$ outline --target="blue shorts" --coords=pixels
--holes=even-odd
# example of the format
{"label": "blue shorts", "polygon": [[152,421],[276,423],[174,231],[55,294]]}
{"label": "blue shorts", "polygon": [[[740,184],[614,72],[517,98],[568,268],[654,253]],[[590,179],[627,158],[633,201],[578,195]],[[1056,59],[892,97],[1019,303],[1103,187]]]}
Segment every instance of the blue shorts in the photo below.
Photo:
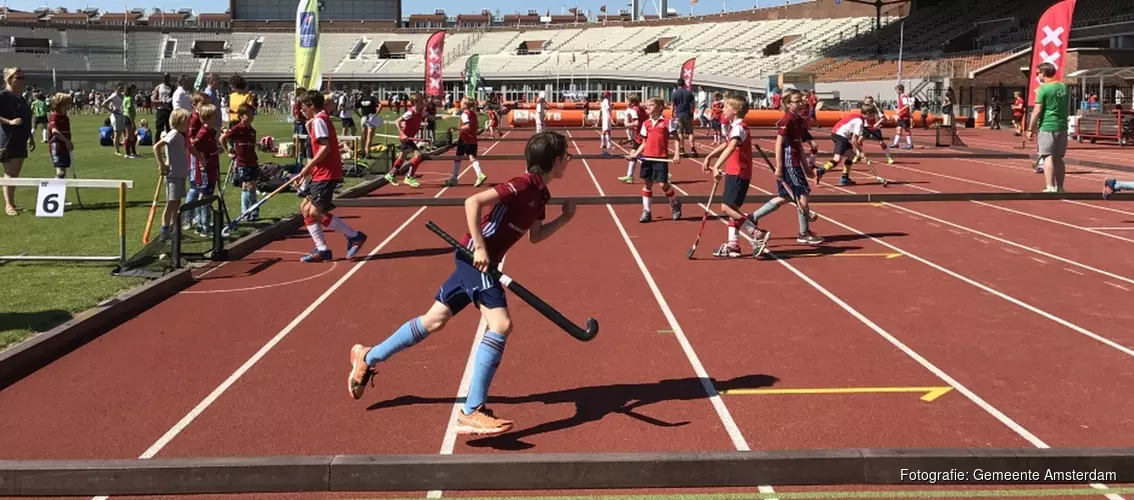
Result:
{"label": "blue shorts", "polygon": [[[803,168],[799,167],[790,166],[783,169],[783,182],[777,182],[778,196],[791,200],[793,195],[798,201],[798,197],[810,195],[810,186],[804,172]],[[791,195],[785,188],[785,183],[791,190]]]}
{"label": "blue shorts", "polygon": [[472,266],[471,262],[463,257],[459,253],[455,253],[455,269],[442,286],[435,298],[436,301],[446,304],[452,313],[456,315],[472,302],[490,309],[508,307],[503,285],[498,280],[486,273],[482,273]]}

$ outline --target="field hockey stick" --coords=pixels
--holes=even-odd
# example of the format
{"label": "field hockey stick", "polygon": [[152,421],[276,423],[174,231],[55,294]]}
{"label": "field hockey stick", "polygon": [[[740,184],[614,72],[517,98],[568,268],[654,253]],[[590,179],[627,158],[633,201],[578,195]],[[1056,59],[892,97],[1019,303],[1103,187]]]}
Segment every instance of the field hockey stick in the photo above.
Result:
{"label": "field hockey stick", "polygon": [[674,160],[671,158],[653,158],[641,156],[635,157],[627,157],[628,160],[632,160],[641,162],[643,161],[647,161],[661,163],[673,163]]}
{"label": "field hockey stick", "polygon": [[[78,187],[74,187],[77,202],[79,203],[80,208],[85,208],[81,199],[80,191]],[[72,174],[72,179],[78,180],[76,171],[73,164],[70,169]]]}
{"label": "field hockey stick", "polygon": [[150,235],[157,209],[158,201],[159,196],[166,177],[164,173],[160,173],[159,177],[144,230],[142,241],[143,244],[148,244],[150,241]]}
{"label": "field hockey stick", "polygon": [[[798,212],[807,217],[810,222],[814,222],[818,220],[818,214],[812,210],[809,209],[805,212],[804,208],[800,206],[795,197],[794,193],[784,180],[778,178],[778,182],[788,194],[791,201],[795,206]],[[766,154],[758,144],[754,142],[755,147],[767,165],[772,171],[774,173],[775,169]]]}
{"label": "field hockey stick", "polygon": [[237,218],[230,221],[222,231],[222,235],[226,237],[235,229],[239,222],[248,218],[250,214],[255,212],[264,204],[294,182],[302,177],[298,175],[295,175],[265,197],[257,202],[242,213]]}
{"label": "field hockey stick", "polygon": [[879,175],[874,167],[873,168],[872,162],[869,158],[864,155],[862,157],[864,158],[868,167],[877,181],[880,182],[883,187],[886,187],[888,183],[888,180],[884,178]]}
{"label": "field hockey stick", "polygon": [[[494,266],[490,266],[488,274],[499,281],[508,289],[574,338],[581,341],[590,341],[597,336],[599,329],[599,323],[593,318],[588,318],[586,329],[579,327],[565,317],[559,312],[534,294],[516,282],[509,276],[501,272]],[[459,251],[462,255],[471,261],[474,254],[430,220],[425,226]]]}
{"label": "field hockey stick", "polygon": [[709,196],[699,229],[695,240],[692,246],[687,253],[687,259],[691,260],[693,259],[707,221],[711,207],[714,195],[721,178],[720,176],[715,177],[713,186]]}

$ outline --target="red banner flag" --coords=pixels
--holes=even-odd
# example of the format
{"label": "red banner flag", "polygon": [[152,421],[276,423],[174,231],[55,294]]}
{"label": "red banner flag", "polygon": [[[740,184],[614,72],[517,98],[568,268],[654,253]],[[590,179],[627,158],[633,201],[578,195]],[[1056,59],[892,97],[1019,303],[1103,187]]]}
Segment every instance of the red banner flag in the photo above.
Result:
{"label": "red banner flag", "polygon": [[1054,65],[1056,69],[1055,79],[1060,80],[1065,77],[1065,64],[1069,37],[1072,26],[1072,18],[1077,0],[1063,0],[1050,7],[1043,15],[1037,23],[1035,39],[1033,47],[1033,55],[1030,70],[1031,77],[1029,83],[1026,105],[1031,107],[1035,102],[1035,94],[1042,81],[1041,76],[1036,69],[1041,63],[1048,62]]}
{"label": "red banner flag", "polygon": [[444,31],[438,31],[429,38],[425,48],[425,94],[428,96],[434,96],[439,97],[443,95],[443,88],[442,65],[444,49]]}
{"label": "red banner flag", "polygon": [[682,65],[680,78],[685,82],[685,87],[691,90],[693,87],[693,82],[695,62],[695,58],[691,58]]}

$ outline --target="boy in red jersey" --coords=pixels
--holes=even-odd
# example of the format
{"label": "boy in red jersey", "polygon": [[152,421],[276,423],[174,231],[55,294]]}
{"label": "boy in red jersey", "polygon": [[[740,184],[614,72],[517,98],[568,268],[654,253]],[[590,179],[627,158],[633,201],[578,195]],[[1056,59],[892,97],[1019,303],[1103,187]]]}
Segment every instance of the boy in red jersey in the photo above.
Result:
{"label": "boy in red jersey", "polygon": [[[628,106],[623,118],[627,128],[627,139],[635,149],[639,148],[642,144],[641,127],[648,120],[649,116],[641,104],[641,97],[637,94],[631,94],[628,98]],[[626,176],[617,178],[621,181],[631,185],[634,181],[633,175],[637,160],[632,159],[628,161],[628,167]]]}
{"label": "boy in red jersey", "polygon": [[[775,177],[777,181],[778,195],[748,217],[755,226],[760,219],[776,210],[792,198],[798,202],[799,232],[796,242],[812,245],[821,244],[824,240],[809,230],[809,203],[810,187],[804,165],[803,143],[807,135],[807,118],[799,115],[798,111],[804,99],[802,93],[793,89],[784,92],[783,101],[787,109],[779,122],[775,150]],[[757,226],[753,231],[767,242],[767,231],[761,231]],[[790,192],[784,187],[785,183]]]}
{"label": "boy in red jersey", "polygon": [[493,106],[488,109],[488,126],[486,131],[489,137],[493,139],[497,138],[497,132],[499,125],[499,113],[496,107]]}
{"label": "boy in red jersey", "polygon": [[[670,141],[670,134],[677,132],[678,126],[676,121],[663,118],[664,100],[658,96],[650,100],[647,106],[650,117],[641,125],[642,144],[626,158],[630,160],[641,160],[640,176],[643,180],[642,196],[644,209],[638,222],[644,223],[652,221],[652,200],[654,183],[661,183],[663,192],[669,201],[673,220],[678,220],[681,216],[681,206],[676,197],[676,192],[669,182],[668,162],[658,161],[667,158]],[[677,165],[681,160],[679,151],[680,139],[675,136],[674,153],[671,162]]]}
{"label": "boy in red jersey", "polygon": [[309,90],[298,98],[303,114],[308,118],[305,131],[313,148],[313,156],[298,175],[301,179],[310,176],[305,198],[301,201],[300,208],[304,224],[316,245],[315,250],[300,259],[307,263],[330,261],[334,256],[326,243],[323,231],[323,227],[342,233],[347,239],[347,259],[353,258],[367,238],[365,234],[352,228],[336,216],[329,213],[336,207],[333,203],[334,190],[342,182],[343,172],[342,158],[335,128],[325,108],[325,96],[317,90]]}
{"label": "boy in red jersey", "polygon": [[397,185],[395,175],[405,161],[406,157],[410,156],[410,168],[403,179],[406,184],[415,188],[420,187],[420,183],[413,174],[422,161],[421,154],[416,142],[416,137],[421,130],[423,121],[425,117],[423,97],[419,94],[414,94],[406,112],[396,120],[395,124],[399,131],[399,139],[401,143],[401,150],[398,157],[384,177],[390,185]]}
{"label": "boy in red jersey", "polygon": [[479,187],[488,178],[482,171],[477,157],[478,141],[478,118],[476,112],[476,100],[471,97],[467,97],[461,102],[460,129],[453,167],[452,177],[445,182],[446,186],[458,186],[459,171],[462,157],[468,157],[477,177],[473,187]]}
{"label": "boy in red jersey", "polygon": [[[747,100],[742,96],[731,95],[724,101],[720,116],[714,120],[725,119],[729,128],[727,141],[716,148],[706,157],[702,171],[710,172],[710,163],[714,157],[718,159],[712,164],[711,173],[716,178],[724,174],[724,189],[720,209],[729,217],[728,230],[728,241],[720,246],[712,255],[719,257],[736,258],[741,256],[741,249],[738,240],[738,230],[743,230],[752,240],[754,257],[760,255],[770,236],[770,232],[760,231],[748,215],[741,212],[750,184],[752,172],[752,141],[744,117],[748,110]],[[720,102],[720,94],[716,93],[714,97],[716,102]]]}
{"label": "boy in red jersey", "polygon": [[[502,357],[512,325],[503,285],[486,270],[496,268],[509,249],[527,233],[532,243],[539,243],[552,235],[574,217],[574,205],[564,201],[562,215],[553,221],[545,223],[545,207],[550,197],[547,184],[562,177],[571,159],[565,136],[549,131],[534,134],[527,144],[525,154],[529,172],[467,198],[465,205],[468,232],[461,243],[474,252],[471,262],[458,251],[455,256],[455,269],[436,295],[434,302],[426,313],[408,321],[382,343],[371,348],[356,344],[350,351],[351,370],[348,379],[349,392],[354,399],[361,399],[367,383],[371,383],[375,366],[442,329],[450,319],[472,303],[479,308],[488,328],[476,352],[472,379],[464,407],[458,414],[456,432],[460,434],[494,435],[509,431],[514,423],[496,417],[485,405],[489,387]],[[491,213],[482,216],[482,209],[492,206]]]}
{"label": "boy in red jersey", "polygon": [[711,105],[710,120],[710,127],[713,132],[713,145],[717,145],[725,142],[724,137],[731,130],[726,130],[726,127],[731,129],[731,125],[723,120],[723,112],[725,105],[720,92],[713,93],[713,101]]}
{"label": "boy in red jersey", "polygon": [[[232,186],[242,188],[241,199],[241,213],[245,212],[257,202],[256,184],[259,178],[258,158],[256,152],[256,132],[252,125],[254,118],[254,108],[247,104],[241,104],[237,110],[237,122],[222,135],[221,142],[227,146],[230,140],[233,146],[227,148],[229,157],[234,161],[232,172]],[[258,212],[250,214],[249,220],[256,220]]]}
{"label": "boy in red jersey", "polygon": [[1014,136],[1022,136],[1024,132],[1024,120],[1026,109],[1024,99],[1020,91],[1014,91],[1014,100],[1012,105]]}
{"label": "boy in red jersey", "polygon": [[911,124],[912,122],[912,100],[904,91],[904,85],[899,84],[895,88],[897,95],[897,129],[893,143],[890,147],[899,147],[899,142],[903,134],[906,138],[905,149],[913,149]]}
{"label": "boy in red jersey", "polygon": [[66,178],[67,169],[72,166],[72,157],[73,145],[69,118],[67,114],[73,105],[73,98],[71,94],[61,92],[54,95],[51,99],[51,107],[52,111],[49,116],[47,125],[45,130],[48,136],[49,153],[56,172],[56,178],[61,179]]}
{"label": "boy in red jersey", "polygon": [[[197,107],[199,123],[195,132],[187,137],[189,142],[196,154],[193,158],[195,162],[190,166],[189,178],[191,189],[186,201],[189,202],[213,195],[219,176],[219,144],[217,139],[221,124],[220,113],[216,106],[206,102]],[[195,214],[187,214],[186,228],[195,225],[198,235],[207,238],[211,212],[208,206],[197,207]]]}

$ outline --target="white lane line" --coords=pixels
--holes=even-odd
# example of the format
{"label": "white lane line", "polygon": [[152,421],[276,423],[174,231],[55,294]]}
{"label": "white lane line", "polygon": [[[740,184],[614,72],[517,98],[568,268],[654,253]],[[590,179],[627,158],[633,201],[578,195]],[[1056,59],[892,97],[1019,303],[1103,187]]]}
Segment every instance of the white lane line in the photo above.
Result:
{"label": "white lane line", "polygon": [[[356,273],[397,236],[429,207],[422,206],[384,240],[370,251],[365,258],[358,262],[279,332],[265,344],[244,363],[144,452],[138,459],[149,459],[155,456],[232,386],[237,381],[322,304],[350,278]],[[443,187],[432,198],[439,198],[449,187]],[[471,165],[463,170],[458,177],[461,177],[471,169]],[[97,496],[93,500],[106,500],[110,496]]]}
{"label": "white lane line", "polygon": [[[710,401],[737,451],[750,451],[750,448],[742,433],[702,364],[651,274],[614,210],[612,205],[606,204],[607,209],[650,288],[656,300],[689,362],[700,381]],[[583,164],[591,178],[600,196],[607,196],[586,159],[582,159]],[[774,493],[772,486],[760,486],[758,490],[762,493]],[[572,143],[579,154],[583,154],[577,143],[572,138]],[[621,149],[626,149],[616,144]]]}
{"label": "white lane line", "polygon": [[1105,281],[1104,283],[1113,287],[1120,289],[1124,291],[1129,291],[1129,289],[1123,286],[1109,281]]}

